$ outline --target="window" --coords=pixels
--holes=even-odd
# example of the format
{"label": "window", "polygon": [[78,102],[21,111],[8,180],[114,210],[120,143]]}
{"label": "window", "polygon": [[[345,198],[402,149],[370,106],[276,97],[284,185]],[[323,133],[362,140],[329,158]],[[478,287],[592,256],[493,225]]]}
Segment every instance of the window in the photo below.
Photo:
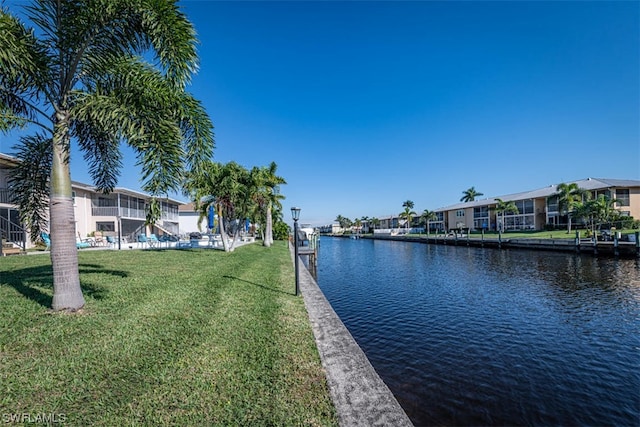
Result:
{"label": "window", "polygon": [[615,197],[618,206],[630,206],[630,202],[629,189],[616,189],[616,193]]}
{"label": "window", "polygon": [[464,217],[465,215],[465,213],[463,209],[461,209],[456,211],[456,217]]}
{"label": "window", "polygon": [[113,222],[96,222],[96,231],[109,232],[114,232],[115,230],[115,223]]}
{"label": "window", "polygon": [[474,208],[474,218],[488,218],[489,216],[489,210],[488,206],[483,206],[485,207],[478,207]]}

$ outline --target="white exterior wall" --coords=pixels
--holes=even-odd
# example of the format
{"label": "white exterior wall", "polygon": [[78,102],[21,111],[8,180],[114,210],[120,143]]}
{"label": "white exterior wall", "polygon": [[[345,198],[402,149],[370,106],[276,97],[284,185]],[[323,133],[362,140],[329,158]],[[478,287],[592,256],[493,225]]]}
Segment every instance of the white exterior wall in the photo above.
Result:
{"label": "white exterior wall", "polygon": [[203,220],[202,225],[202,230],[198,229],[198,224],[199,214],[195,212],[183,211],[179,213],[179,231],[180,235],[188,234],[192,232],[204,232],[207,226],[206,219]]}

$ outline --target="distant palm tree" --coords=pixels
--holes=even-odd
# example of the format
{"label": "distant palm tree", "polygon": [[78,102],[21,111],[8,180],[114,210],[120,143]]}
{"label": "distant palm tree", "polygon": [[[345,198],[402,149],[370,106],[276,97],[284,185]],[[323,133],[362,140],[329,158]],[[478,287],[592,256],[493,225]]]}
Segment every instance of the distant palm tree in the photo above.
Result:
{"label": "distant palm tree", "polygon": [[437,220],[437,216],[435,212],[427,209],[425,209],[421,215],[421,218],[423,222],[424,220],[426,230],[427,238],[429,237],[429,230],[430,222],[436,220]]}
{"label": "distant palm tree", "polygon": [[474,187],[472,187],[462,192],[464,193],[463,197],[459,200],[462,202],[468,202],[475,201],[476,197],[482,196],[483,194],[484,193],[477,192]]}
{"label": "distant palm tree", "polygon": [[374,217],[369,220],[373,226],[374,231],[380,224],[380,220],[376,217]]}
{"label": "distant palm tree", "polygon": [[574,206],[573,215],[577,218],[582,218],[584,222],[588,224],[590,230],[593,234],[597,228],[601,228],[602,224],[611,222],[611,220],[615,220],[619,213],[615,208],[616,200],[602,194],[596,199],[588,200],[583,203],[579,203]]}
{"label": "distant palm tree", "polygon": [[499,219],[497,218],[499,236],[501,236],[502,231],[504,226],[504,215],[509,212],[514,213],[518,213],[519,211],[516,205],[513,201],[504,201],[500,198],[496,198],[496,205],[493,209],[495,210],[497,217],[503,217]]}
{"label": "distant palm tree", "polygon": [[558,203],[558,209],[560,213],[567,216],[568,222],[567,233],[571,233],[572,218],[575,210],[579,203],[582,203],[583,201],[589,194],[587,190],[582,189],[575,183],[565,184],[567,183],[562,183],[557,186],[556,191],[552,196],[557,197]]}
{"label": "distant palm tree", "polygon": [[412,209],[414,208],[414,202],[410,200],[407,200],[402,204],[403,208],[407,208]]}
{"label": "distant palm tree", "polygon": [[360,230],[362,226],[362,222],[361,219],[355,219],[354,224],[354,225],[356,229],[356,233],[358,233]]}

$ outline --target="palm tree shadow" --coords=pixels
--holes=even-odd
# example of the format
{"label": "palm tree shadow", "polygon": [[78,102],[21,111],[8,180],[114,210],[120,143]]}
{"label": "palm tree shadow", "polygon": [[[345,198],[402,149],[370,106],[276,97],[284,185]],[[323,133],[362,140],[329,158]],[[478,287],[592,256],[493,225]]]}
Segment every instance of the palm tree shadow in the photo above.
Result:
{"label": "palm tree shadow", "polygon": [[290,292],[280,291],[282,290],[272,288],[264,285],[236,277],[227,275],[221,276],[224,278],[235,280],[249,284],[272,292],[281,293],[287,295],[294,295],[294,293]]}
{"label": "palm tree shadow", "polygon": [[[0,286],[8,285],[14,288],[25,297],[37,303],[46,308],[50,308],[52,304],[53,282],[53,273],[51,265],[44,265],[46,266],[32,267],[15,270],[8,274],[0,276]],[[79,271],[81,275],[81,287],[84,295],[100,300],[104,298],[107,292],[107,289],[82,280],[82,274],[93,273],[107,274],[120,277],[127,277],[128,273],[124,271],[114,270],[108,270],[99,265],[93,264],[79,264]],[[51,292],[43,292],[42,289],[51,290]]]}

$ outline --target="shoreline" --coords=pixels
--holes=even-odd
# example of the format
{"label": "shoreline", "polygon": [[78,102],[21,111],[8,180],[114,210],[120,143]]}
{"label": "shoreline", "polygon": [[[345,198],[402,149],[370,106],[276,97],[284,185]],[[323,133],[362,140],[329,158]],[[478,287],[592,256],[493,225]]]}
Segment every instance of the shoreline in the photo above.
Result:
{"label": "shoreline", "polygon": [[[358,236],[362,239],[395,241],[458,246],[485,247],[499,249],[527,249],[590,254],[596,256],[602,255],[629,258],[640,257],[640,242],[606,242],[589,239],[578,239],[576,245],[576,239],[566,238],[562,239],[520,238],[493,238],[446,236],[439,236],[413,235],[408,236],[404,235],[378,235],[367,234]],[[322,234],[322,236],[344,238],[351,238],[352,235]]]}

